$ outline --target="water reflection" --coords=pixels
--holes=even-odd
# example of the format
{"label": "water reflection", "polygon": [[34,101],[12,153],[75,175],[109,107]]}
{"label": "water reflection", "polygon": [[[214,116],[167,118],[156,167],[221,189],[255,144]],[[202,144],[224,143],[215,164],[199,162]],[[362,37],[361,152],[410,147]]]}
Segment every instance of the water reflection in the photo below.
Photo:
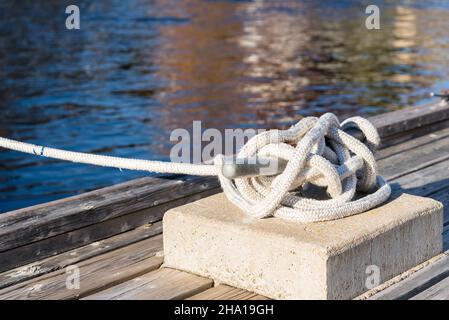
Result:
{"label": "water reflection", "polygon": [[161,28],[160,33],[164,41],[160,47],[156,49],[157,54],[156,63],[159,67],[156,76],[167,80],[168,84],[158,97],[164,107],[164,127],[172,128],[183,127],[190,127],[193,120],[203,120],[206,126],[223,128],[232,123],[237,124],[242,123],[247,103],[246,98],[240,94],[239,87],[242,83],[241,76],[243,66],[241,62],[243,57],[236,43],[231,39],[242,32],[242,21],[235,16],[238,5],[232,2],[195,2],[195,5],[187,1],[178,3],[178,9],[192,19],[188,24],[182,24],[175,27],[167,26]]}
{"label": "water reflection", "polygon": [[[331,111],[343,116],[355,114],[368,115],[426,102],[428,91],[440,91],[448,85],[449,62],[447,34],[449,5],[438,1],[377,1],[381,10],[381,30],[366,31],[364,5],[357,1],[248,1],[138,0],[78,1],[82,14],[81,31],[67,31],[64,26],[66,1],[40,1],[0,1],[0,135],[27,141],[76,150],[129,157],[167,159],[171,144],[168,140],[171,130],[179,127],[190,128],[193,120],[203,120],[203,127],[229,128],[238,127],[286,127],[301,117]],[[141,176],[146,174],[63,163],[0,150],[0,212],[43,202]]]}

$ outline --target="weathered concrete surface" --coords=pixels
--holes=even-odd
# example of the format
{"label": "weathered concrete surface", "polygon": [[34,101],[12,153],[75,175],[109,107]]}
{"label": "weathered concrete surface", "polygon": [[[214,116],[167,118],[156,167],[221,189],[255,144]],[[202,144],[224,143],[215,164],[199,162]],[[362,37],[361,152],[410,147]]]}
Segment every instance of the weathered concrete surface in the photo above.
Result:
{"label": "weathered concrete surface", "polygon": [[442,252],[442,237],[443,215],[442,204],[434,200],[405,194],[380,207],[365,213],[334,221],[306,224],[291,222],[275,218],[256,220],[248,217],[225,198],[224,194],[218,194],[168,211],[164,217],[163,226],[165,266],[183,270],[211,278],[218,282],[249,290],[276,299],[349,299],[367,291],[367,267],[373,265],[380,268],[380,284]]}

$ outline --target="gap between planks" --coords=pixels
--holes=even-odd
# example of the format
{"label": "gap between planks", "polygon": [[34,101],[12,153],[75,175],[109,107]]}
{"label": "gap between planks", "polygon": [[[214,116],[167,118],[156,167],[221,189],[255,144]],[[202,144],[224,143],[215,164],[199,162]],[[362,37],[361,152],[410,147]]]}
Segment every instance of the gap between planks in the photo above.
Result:
{"label": "gap between planks", "polygon": [[0,299],[53,299],[57,300],[64,299],[74,299],[86,296],[135,278],[157,269],[163,263],[162,248],[162,235],[158,235],[127,246],[80,262],[74,265],[78,267],[80,279],[79,289],[72,289],[68,288],[66,282],[69,274],[64,270],[55,271],[33,279],[28,280],[0,290]]}
{"label": "gap between planks", "polygon": [[162,220],[153,224],[147,224],[130,231],[119,234],[115,236],[98,241],[85,246],[56,255],[30,264],[9,270],[0,274],[0,289],[52,272],[59,270],[66,267],[94,257],[126,246],[151,237],[158,234],[162,233]]}
{"label": "gap between planks", "polygon": [[449,276],[434,285],[414,296],[409,300],[449,300]]}
{"label": "gap between planks", "polygon": [[165,212],[170,208],[184,204],[215,193],[219,191],[218,179],[211,177],[179,176],[170,179],[149,177],[133,180],[128,182],[49,203],[0,214],[0,271],[5,271],[19,266],[82,246],[135,228],[142,225],[160,220]]}
{"label": "gap between planks", "polygon": [[186,300],[271,300],[266,297],[252,292],[237,288],[226,285],[220,284],[188,298]]}
{"label": "gap between planks", "polygon": [[176,300],[183,299],[199,293],[213,286],[213,280],[205,278],[185,272],[180,271],[168,268],[161,268],[161,269],[148,273],[113,287],[89,296],[84,299],[89,300]]}
{"label": "gap between planks", "polygon": [[442,139],[449,137],[449,128],[439,130],[405,141],[399,143],[379,150],[376,153],[376,158],[379,160],[395,155],[402,154],[400,153],[405,153],[411,150],[428,145]]}
{"label": "gap between planks", "polygon": [[389,280],[377,287],[367,292],[356,298],[356,299],[361,300],[367,299],[372,300],[404,300],[409,299],[437,283],[449,276],[449,253],[447,251],[407,271],[400,275]]}

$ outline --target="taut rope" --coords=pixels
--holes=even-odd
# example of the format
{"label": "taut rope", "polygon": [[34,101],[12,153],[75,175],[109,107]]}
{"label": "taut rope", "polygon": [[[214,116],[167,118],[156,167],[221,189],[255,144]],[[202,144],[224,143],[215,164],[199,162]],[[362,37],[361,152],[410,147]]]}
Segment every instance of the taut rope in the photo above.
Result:
{"label": "taut rope", "polygon": [[[209,176],[218,176],[224,192],[229,200],[251,216],[257,218],[272,216],[303,222],[312,222],[338,219],[366,211],[386,201],[390,195],[391,189],[387,182],[377,174],[377,166],[373,153],[381,142],[376,129],[368,120],[360,117],[349,118],[340,124],[336,116],[329,112],[319,118],[309,117],[303,119],[287,130],[272,130],[260,133],[248,141],[237,155],[237,160],[257,157],[264,158],[281,159],[288,162],[285,168],[280,174],[268,176],[261,173],[257,176],[230,178],[223,174],[224,155],[215,156],[214,164],[198,164],[178,163],[121,158],[60,150],[21,142],[0,137],[0,147],[40,156],[75,162],[122,169],[149,171],[153,172]],[[308,184],[326,186],[330,199],[320,200],[295,195],[293,191]],[[366,138],[364,144],[344,131],[349,128],[358,128]],[[364,197],[354,200],[357,191],[368,193]]]}

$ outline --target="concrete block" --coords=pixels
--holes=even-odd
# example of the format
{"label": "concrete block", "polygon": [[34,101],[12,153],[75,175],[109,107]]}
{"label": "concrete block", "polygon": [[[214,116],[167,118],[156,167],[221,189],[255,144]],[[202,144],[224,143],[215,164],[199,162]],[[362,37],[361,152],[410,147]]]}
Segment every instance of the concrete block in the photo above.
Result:
{"label": "concrete block", "polygon": [[443,205],[431,199],[404,194],[384,205],[362,214],[338,220],[307,224],[288,221],[276,218],[252,219],[228,201],[222,193],[168,211],[164,216],[163,227],[165,266],[186,271],[213,279],[218,282],[244,289],[276,299],[350,299],[368,290],[376,281],[376,271],[379,271],[379,284],[425,261],[442,252]]}

